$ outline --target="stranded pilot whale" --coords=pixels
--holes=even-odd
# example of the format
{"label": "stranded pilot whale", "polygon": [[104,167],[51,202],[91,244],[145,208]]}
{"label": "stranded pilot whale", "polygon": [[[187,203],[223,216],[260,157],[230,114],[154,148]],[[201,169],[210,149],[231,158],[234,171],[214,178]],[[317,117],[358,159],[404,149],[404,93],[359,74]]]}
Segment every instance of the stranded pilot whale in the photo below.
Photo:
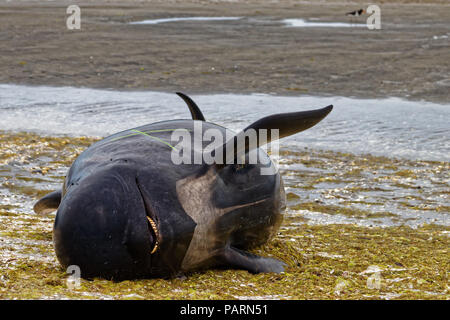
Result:
{"label": "stranded pilot whale", "polygon": [[[202,132],[212,129],[225,134],[225,128],[206,121],[198,106],[186,95],[177,93],[188,104],[193,120],[174,120],[154,123],[114,134],[91,145],[74,161],[66,177],[61,190],[50,193],[39,200],[34,207],[35,213],[44,213],[57,210],[53,230],[53,242],[57,258],[63,267],[78,265],[84,278],[101,277],[111,279],[127,279],[147,277],[171,277],[188,271],[215,267],[243,269],[253,273],[266,272],[283,272],[285,264],[276,259],[257,256],[246,251],[267,242],[277,232],[282,220],[282,214],[285,207],[285,196],[282,178],[278,172],[266,175],[261,175],[261,169],[273,164],[268,155],[259,148],[264,142],[251,145],[247,139],[239,152],[236,139],[254,129],[257,135],[263,129],[278,129],[278,138],[282,138],[310,128],[320,121],[332,110],[332,106],[316,110],[272,115],[258,120],[230,139],[226,139],[211,153],[224,160],[208,164],[203,160],[197,164],[181,163],[176,165],[171,159],[171,153],[176,149],[171,143],[171,134],[178,129],[192,132],[200,122]],[[257,163],[249,164],[236,161],[239,154],[247,157],[252,152],[258,152]],[[199,145],[194,133],[191,145]],[[236,151],[229,157],[227,148]],[[199,152],[192,146],[192,155]]]}

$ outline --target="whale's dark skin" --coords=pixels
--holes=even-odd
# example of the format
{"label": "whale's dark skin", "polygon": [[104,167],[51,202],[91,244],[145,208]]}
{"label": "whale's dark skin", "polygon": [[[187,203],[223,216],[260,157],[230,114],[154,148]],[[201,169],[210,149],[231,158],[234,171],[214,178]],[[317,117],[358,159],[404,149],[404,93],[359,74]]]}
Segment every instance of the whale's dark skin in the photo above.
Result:
{"label": "whale's dark skin", "polygon": [[[179,94],[187,102],[194,120],[173,120],[150,124],[115,134],[95,143],[85,150],[73,163],[66,177],[62,190],[53,192],[37,202],[34,209],[39,213],[57,209],[53,234],[54,245],[57,257],[62,266],[76,265],[80,267],[82,278],[101,277],[112,279],[129,279],[147,277],[171,277],[194,270],[216,267],[244,269],[254,273],[263,272],[283,272],[285,264],[275,259],[260,257],[244,251],[265,243],[275,235],[281,223],[285,202],[283,182],[278,172],[271,175],[261,175],[261,169],[271,164],[270,159],[264,151],[258,149],[258,164],[174,164],[170,157],[174,147],[171,136],[175,129],[183,129],[193,132],[195,121],[201,121],[203,131],[214,128],[225,134],[225,128],[205,121],[199,109],[189,97]],[[291,114],[287,117],[275,116],[264,118],[255,123],[257,128],[270,127],[271,123],[280,127],[280,138],[305,129],[317,123],[331,111],[330,107],[303,114],[304,122],[296,118],[300,113]],[[292,130],[289,118],[294,119],[299,130]],[[205,140],[203,147],[211,143]]]}

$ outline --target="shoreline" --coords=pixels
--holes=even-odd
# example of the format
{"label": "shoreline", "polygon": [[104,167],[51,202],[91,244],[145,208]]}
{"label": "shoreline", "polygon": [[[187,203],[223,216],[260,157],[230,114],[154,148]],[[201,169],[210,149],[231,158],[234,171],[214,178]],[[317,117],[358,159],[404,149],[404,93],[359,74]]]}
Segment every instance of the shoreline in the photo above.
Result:
{"label": "shoreline", "polygon": [[[402,98],[363,99],[334,96],[326,97],[307,95],[293,97],[285,95],[256,93],[248,94],[211,94],[191,95],[207,116],[208,122],[216,123],[236,131],[261,117],[277,113],[298,111],[319,108],[331,104],[335,106],[335,111],[325,123],[312,131],[308,131],[297,137],[288,138],[283,141],[283,146],[300,150],[304,147],[339,152],[350,153],[362,156],[367,155],[387,157],[409,161],[434,161],[441,162],[448,158],[449,144],[440,134],[447,132],[446,118],[449,114],[449,104],[437,104],[433,102],[417,102]],[[103,137],[125,130],[147,124],[172,119],[189,119],[188,110],[182,101],[173,93],[161,91],[101,89],[67,86],[37,86],[0,84],[0,93],[7,108],[0,108],[0,125],[3,131],[18,132],[35,132],[43,136],[94,137]],[[28,117],[30,108],[39,116]],[[42,127],[43,118],[47,122],[48,126]],[[428,122],[435,122],[433,127],[426,126]]]}
{"label": "shoreline", "polygon": [[[328,98],[346,98],[358,100],[370,100],[374,99],[379,100],[398,99],[402,101],[430,103],[443,106],[450,105],[450,100],[443,100],[436,101],[418,97],[415,99],[410,97],[400,96],[384,96],[366,97],[349,95],[347,96],[324,92],[319,92],[314,94],[310,93],[301,94],[289,92],[278,92],[274,91],[270,92],[249,92],[243,91],[239,92],[229,91],[210,91],[206,92],[201,90],[193,90],[188,93],[194,95],[208,96],[211,95],[248,95],[250,96],[255,95],[279,97],[305,97]],[[172,94],[177,92],[169,89],[154,90],[150,88],[140,87],[130,87],[126,88],[114,87],[91,87],[80,85],[74,85],[50,84],[26,83],[28,82],[20,83],[21,82],[12,83],[0,82],[0,85],[27,86],[35,88],[40,87],[61,88],[65,87],[79,89],[87,89],[122,92],[148,92]]]}

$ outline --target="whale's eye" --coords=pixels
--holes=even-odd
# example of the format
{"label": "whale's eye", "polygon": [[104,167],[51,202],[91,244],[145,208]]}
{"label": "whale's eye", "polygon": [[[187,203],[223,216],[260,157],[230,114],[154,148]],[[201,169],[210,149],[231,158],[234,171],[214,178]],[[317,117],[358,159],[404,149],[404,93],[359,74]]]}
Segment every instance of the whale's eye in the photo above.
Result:
{"label": "whale's eye", "polygon": [[245,164],[234,164],[232,167],[233,172],[243,172],[241,171],[247,167],[247,164],[243,163]]}
{"label": "whale's eye", "polygon": [[234,164],[232,168],[232,171],[236,173],[243,174],[247,174],[253,167],[254,169],[254,165],[246,163],[242,164]]}

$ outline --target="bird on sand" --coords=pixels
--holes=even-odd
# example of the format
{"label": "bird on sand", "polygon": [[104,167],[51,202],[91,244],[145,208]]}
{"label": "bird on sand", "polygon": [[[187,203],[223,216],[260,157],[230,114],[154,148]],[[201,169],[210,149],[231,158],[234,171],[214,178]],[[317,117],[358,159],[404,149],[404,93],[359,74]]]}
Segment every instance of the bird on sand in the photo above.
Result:
{"label": "bird on sand", "polygon": [[365,10],[364,9],[361,9],[357,10],[349,12],[346,13],[346,16],[350,16],[350,20],[352,24],[352,18],[354,18],[360,16],[364,13],[365,13]]}
{"label": "bird on sand", "polygon": [[366,12],[365,11],[364,9],[360,9],[358,10],[357,10],[346,13],[347,16],[352,16],[356,17],[361,15]]}

